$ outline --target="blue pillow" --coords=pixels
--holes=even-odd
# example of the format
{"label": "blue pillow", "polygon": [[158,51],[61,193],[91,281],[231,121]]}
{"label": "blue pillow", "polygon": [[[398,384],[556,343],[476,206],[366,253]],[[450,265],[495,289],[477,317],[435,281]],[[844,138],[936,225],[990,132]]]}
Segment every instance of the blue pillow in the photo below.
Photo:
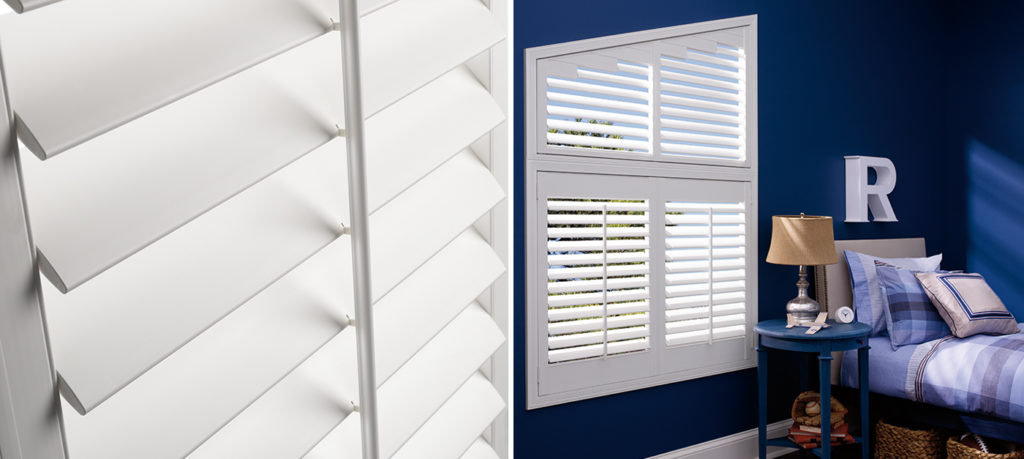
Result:
{"label": "blue pillow", "polygon": [[924,288],[913,271],[889,266],[877,265],[876,269],[880,286],[883,293],[882,297],[883,311],[891,344],[894,351],[902,345],[923,343],[951,335],[951,330],[931,301]]}
{"label": "blue pillow", "polygon": [[941,254],[925,258],[882,258],[856,252],[845,249],[844,253],[849,268],[853,298],[853,307],[857,320],[872,327],[871,336],[882,334],[887,329],[881,301],[882,296],[874,262],[877,260],[893,266],[920,272],[933,272],[938,270],[942,259]]}

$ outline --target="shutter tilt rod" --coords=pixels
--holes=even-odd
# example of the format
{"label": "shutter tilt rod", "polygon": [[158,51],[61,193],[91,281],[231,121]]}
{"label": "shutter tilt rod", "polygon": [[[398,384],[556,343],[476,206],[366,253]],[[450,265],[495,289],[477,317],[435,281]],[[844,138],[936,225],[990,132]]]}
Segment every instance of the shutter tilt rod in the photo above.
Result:
{"label": "shutter tilt rod", "polygon": [[356,0],[339,0],[345,104],[345,135],[347,144],[351,227],[355,315],[359,324],[356,328],[359,375],[359,398],[358,411],[361,417],[362,451],[363,459],[379,459],[377,405],[377,392],[374,343],[374,330],[371,289],[367,194],[364,140],[364,121],[362,99],[359,35],[359,18]]}

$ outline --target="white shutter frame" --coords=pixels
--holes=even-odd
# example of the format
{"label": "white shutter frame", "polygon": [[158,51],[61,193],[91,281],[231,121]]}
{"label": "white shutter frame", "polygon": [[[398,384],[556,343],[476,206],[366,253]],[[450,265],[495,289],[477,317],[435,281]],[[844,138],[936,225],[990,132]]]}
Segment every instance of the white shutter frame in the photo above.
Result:
{"label": "white shutter frame", "polygon": [[[552,369],[578,366],[588,360],[548,363],[545,302],[549,280],[569,280],[584,276],[600,276],[580,264],[601,262],[589,254],[549,255],[544,247],[547,218],[543,206],[550,195],[546,177],[577,176],[593,184],[572,190],[560,190],[557,197],[602,195],[582,195],[577,191],[600,188],[623,178],[653,180],[659,184],[648,196],[652,203],[651,257],[635,259],[663,265],[652,272],[649,284],[652,291],[665,291],[665,275],[697,272],[700,268],[693,263],[707,256],[696,252],[666,254],[666,234],[672,230],[666,227],[665,205],[668,200],[659,183],[687,178],[709,184],[718,181],[744,184],[750,192],[746,218],[757,219],[757,16],[746,16],[527,49],[526,56],[526,133],[527,319],[527,408],[531,409],[752,367],[753,359],[732,359],[747,352],[751,340],[731,338],[726,342],[739,343],[737,348],[672,364],[665,338],[667,311],[677,311],[685,304],[667,303],[663,295],[652,295],[650,323],[654,360],[626,373],[610,357],[595,370],[565,371],[552,378]],[[655,113],[650,124],[654,155],[647,157],[634,153],[548,145],[547,117],[570,118],[581,109],[548,104],[546,77],[574,78],[565,56],[596,54],[630,62],[644,57],[636,49],[647,53],[646,61],[636,63],[651,65],[654,91],[660,94],[662,75],[662,55],[700,56],[696,59],[715,65],[744,58],[741,79],[745,86],[738,97],[728,96],[695,104],[739,103],[737,111],[746,121],[740,125],[717,124],[736,119],[704,108],[656,104]],[[756,323],[756,296],[733,291],[739,268],[745,269],[749,293],[756,290],[756,240],[749,234],[740,234],[731,227],[714,230],[716,240],[714,270],[726,270],[716,288],[723,335],[735,333],[731,327],[740,316],[726,313],[743,301],[745,322]],[[666,82],[669,89],[697,88],[689,93],[668,95],[696,100],[713,95],[720,89],[730,91],[737,84],[679,73],[683,76]],[[719,157],[683,158],[661,150],[662,144],[673,150],[700,155],[721,154],[724,146],[733,149],[741,144],[741,160]],[[545,273],[549,262],[568,265],[564,273]],[[589,232],[559,229],[558,237],[582,237]],[[744,236],[746,246],[737,248],[720,245],[733,242]],[[702,55],[715,43],[718,56],[708,57]],[[605,198],[637,199],[636,192]],[[713,362],[701,367],[685,367],[687,362]],[[636,359],[639,353],[622,355],[619,360]],[[607,381],[609,373],[620,372],[620,379]],[[557,381],[581,381],[577,387]],[[621,118],[617,124],[641,120]],[[752,232],[753,224],[747,221],[747,232]],[[571,338],[582,343],[590,337]],[[707,88],[692,85],[707,81]],[[732,257],[718,260],[719,253]],[[692,117],[674,118],[682,113]],[[664,45],[648,47],[649,42]]]}

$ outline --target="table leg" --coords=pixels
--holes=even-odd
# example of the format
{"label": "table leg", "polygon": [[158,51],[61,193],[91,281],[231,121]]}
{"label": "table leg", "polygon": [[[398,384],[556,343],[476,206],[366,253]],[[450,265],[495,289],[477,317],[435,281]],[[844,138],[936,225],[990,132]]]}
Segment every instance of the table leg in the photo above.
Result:
{"label": "table leg", "polygon": [[858,349],[858,364],[859,384],[862,445],[862,459],[868,459],[870,454],[869,440],[870,436],[869,405],[869,358],[868,354],[869,346]]}
{"label": "table leg", "polygon": [[822,459],[830,459],[831,445],[831,423],[830,419],[831,409],[831,381],[830,381],[832,357],[830,351],[824,350],[818,355],[819,363],[819,378],[821,402],[820,403],[821,412],[822,450]]}
{"label": "table leg", "polygon": [[760,337],[758,337],[757,355],[758,359],[758,407],[759,411],[758,420],[758,431],[759,459],[767,459],[766,447],[767,435],[767,355],[766,350],[760,343]]}

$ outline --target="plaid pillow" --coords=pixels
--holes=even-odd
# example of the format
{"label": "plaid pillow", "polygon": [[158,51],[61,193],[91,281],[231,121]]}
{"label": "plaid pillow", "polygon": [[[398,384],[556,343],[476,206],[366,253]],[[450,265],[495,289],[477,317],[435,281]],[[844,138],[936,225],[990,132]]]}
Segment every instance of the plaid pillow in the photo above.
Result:
{"label": "plaid pillow", "polygon": [[880,335],[886,331],[886,325],[881,298],[882,296],[878,281],[875,262],[880,261],[891,266],[923,272],[931,272],[939,270],[942,257],[940,254],[925,258],[882,258],[856,252],[845,250],[844,255],[849,267],[852,292],[853,306],[858,321],[872,326],[871,336]]}
{"label": "plaid pillow", "polygon": [[915,271],[889,266],[876,261],[876,269],[882,293],[882,307],[891,344],[894,350],[901,346],[909,344],[918,344],[951,335],[951,330],[933,304],[924,288],[915,276]]}

